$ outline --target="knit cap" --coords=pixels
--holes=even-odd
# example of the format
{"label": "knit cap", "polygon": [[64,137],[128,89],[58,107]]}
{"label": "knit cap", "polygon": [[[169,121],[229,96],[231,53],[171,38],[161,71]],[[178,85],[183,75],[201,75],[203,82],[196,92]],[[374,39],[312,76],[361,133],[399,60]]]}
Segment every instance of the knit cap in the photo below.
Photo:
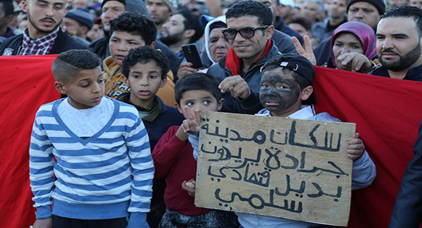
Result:
{"label": "knit cap", "polygon": [[172,13],[176,12],[175,11],[175,9],[174,5],[173,5],[171,0],[163,0],[163,1],[169,8]]}
{"label": "knit cap", "polygon": [[77,8],[79,9],[75,9],[69,10],[65,16],[67,18],[73,19],[74,20],[81,24],[87,26],[89,30],[90,29],[92,28],[94,22],[93,18],[90,13],[86,11],[82,8]]}
{"label": "knit cap", "polygon": [[350,6],[354,4],[354,3],[361,2],[366,2],[371,4],[376,7],[380,15],[384,14],[385,12],[385,8],[386,8],[384,3],[383,0],[350,0],[347,7],[347,13],[349,10]]}

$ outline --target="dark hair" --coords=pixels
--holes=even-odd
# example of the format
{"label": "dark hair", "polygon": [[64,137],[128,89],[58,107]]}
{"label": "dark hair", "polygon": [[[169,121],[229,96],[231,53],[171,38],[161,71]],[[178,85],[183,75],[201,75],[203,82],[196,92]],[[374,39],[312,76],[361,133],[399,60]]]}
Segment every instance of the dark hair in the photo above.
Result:
{"label": "dark hair", "polygon": [[0,3],[3,3],[2,9],[3,8],[5,14],[4,16],[6,17],[14,13],[14,6],[12,2],[14,1],[11,0],[0,0]]}
{"label": "dark hair", "polygon": [[69,50],[62,53],[55,59],[52,65],[52,72],[56,81],[63,81],[65,82],[79,74],[80,71],[85,70],[94,69],[100,66],[101,62],[97,55],[88,50],[80,49],[72,49],[74,50]]}
{"label": "dark hair", "polygon": [[412,18],[415,22],[417,27],[417,29],[419,36],[422,36],[422,9],[412,6],[400,6],[402,7],[397,7],[390,10],[384,13],[381,17],[381,19],[384,19],[388,18],[397,17]]}
{"label": "dark hair", "polygon": [[150,45],[156,39],[157,29],[155,23],[150,19],[143,15],[133,12],[124,12],[116,18],[110,21],[110,26],[111,24],[110,31],[112,35],[114,31],[125,32],[129,33],[133,35],[137,35],[141,36],[144,41],[146,45]]}
{"label": "dark hair", "polygon": [[219,21],[218,22],[212,23],[209,27],[209,29],[210,33],[213,29],[218,28],[227,28],[227,24],[223,22]]}
{"label": "dark hair", "polygon": [[125,77],[128,78],[129,76],[130,68],[137,64],[137,63],[146,64],[150,62],[154,61],[156,64],[161,70],[161,79],[165,79],[167,74],[169,70],[169,62],[167,58],[161,51],[151,47],[147,46],[142,46],[144,47],[140,47],[133,49],[131,49],[128,54],[124,59],[123,62],[122,71]]}
{"label": "dark hair", "polygon": [[183,77],[178,80],[175,86],[175,93],[176,101],[180,106],[180,101],[184,93],[188,91],[197,90],[201,90],[209,92],[215,97],[218,102],[222,97],[222,95],[220,89],[218,88],[219,82],[217,79],[212,76],[208,74],[200,73],[192,73],[194,74],[189,74]]}
{"label": "dark hair", "polygon": [[305,17],[301,16],[297,16],[299,17],[294,17],[289,24],[291,24],[295,23],[300,25],[306,29],[307,31],[311,31],[312,27],[312,24],[310,20]]}
{"label": "dark hair", "polygon": [[272,20],[273,18],[272,13],[268,6],[267,6],[262,3],[254,1],[243,1],[235,4],[230,7],[227,11],[225,15],[227,19],[232,18],[237,18],[245,16],[254,16],[258,18],[258,23],[263,26],[264,25],[272,25]]}
{"label": "dark hair", "polygon": [[181,8],[181,9],[177,11],[174,15],[175,15],[179,14],[183,16],[184,20],[183,21],[184,25],[184,29],[185,31],[191,29],[195,30],[195,34],[190,38],[189,42],[191,43],[195,42],[202,37],[204,31],[199,21],[199,17],[186,8]]}

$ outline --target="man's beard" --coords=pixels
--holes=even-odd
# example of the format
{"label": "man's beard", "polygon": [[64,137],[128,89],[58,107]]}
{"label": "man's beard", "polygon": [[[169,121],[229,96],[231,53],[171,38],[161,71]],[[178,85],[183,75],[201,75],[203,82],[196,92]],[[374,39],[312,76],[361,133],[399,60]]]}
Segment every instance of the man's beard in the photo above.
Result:
{"label": "man's beard", "polygon": [[169,35],[164,37],[162,36],[160,37],[160,41],[167,45],[168,46],[172,45],[176,43],[177,43],[182,40],[182,38],[180,34],[172,34],[174,35]]}
{"label": "man's beard", "polygon": [[[27,15],[28,19],[28,22],[39,32],[48,34],[49,33],[56,30],[59,25],[60,25],[62,21],[61,21],[55,25],[52,29],[46,30],[42,29],[36,25],[37,24],[33,22],[30,15],[29,10],[28,11]],[[55,20],[51,18],[47,18],[49,19],[55,22]],[[46,19],[45,17],[44,19]]]}
{"label": "man's beard", "polygon": [[[394,62],[384,62],[382,58],[382,53],[381,54],[380,61],[383,66],[389,70],[394,71],[400,71],[405,70],[412,66],[420,57],[421,53],[421,46],[419,42],[418,45],[413,49],[409,52],[403,56],[399,56],[399,60]],[[383,52],[394,52],[390,50],[389,50],[384,50]]]}

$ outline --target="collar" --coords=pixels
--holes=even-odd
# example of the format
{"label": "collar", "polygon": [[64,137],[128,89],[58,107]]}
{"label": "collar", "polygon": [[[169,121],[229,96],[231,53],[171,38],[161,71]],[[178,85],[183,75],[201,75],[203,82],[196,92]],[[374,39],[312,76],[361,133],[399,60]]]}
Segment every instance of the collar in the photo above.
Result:
{"label": "collar", "polygon": [[54,31],[50,33],[35,39],[32,39],[29,35],[28,29],[25,30],[23,34],[23,43],[29,44],[30,41],[34,41],[37,43],[42,43],[48,41],[54,40],[57,38],[59,30],[60,30],[60,26],[58,26]]}
{"label": "collar", "polygon": [[315,110],[314,110],[312,105],[302,105],[302,108],[294,113],[293,113],[286,118],[301,119],[308,119],[313,116],[315,115]]}
{"label": "collar", "polygon": [[151,109],[149,110],[143,108],[131,103],[130,100],[130,93],[123,93],[116,99],[118,100],[132,105],[135,106],[139,113],[139,115],[143,121],[152,122],[157,118],[162,111],[165,111],[165,107],[162,102],[160,98],[157,96],[155,96],[153,104]]}
{"label": "collar", "polygon": [[[240,59],[232,48],[230,46],[230,48],[226,56],[226,62],[225,66],[232,72],[232,75],[239,75],[240,69]],[[271,49],[272,45],[272,41],[270,40],[268,40],[265,47],[264,51],[261,55],[257,60],[256,62],[259,62]]]}
{"label": "collar", "polygon": [[[316,113],[313,105],[302,105],[300,110],[297,111],[286,117],[286,118],[301,119],[309,119],[314,116],[315,116]],[[263,109],[256,114],[256,115],[263,116],[272,116],[270,111],[267,109]]]}

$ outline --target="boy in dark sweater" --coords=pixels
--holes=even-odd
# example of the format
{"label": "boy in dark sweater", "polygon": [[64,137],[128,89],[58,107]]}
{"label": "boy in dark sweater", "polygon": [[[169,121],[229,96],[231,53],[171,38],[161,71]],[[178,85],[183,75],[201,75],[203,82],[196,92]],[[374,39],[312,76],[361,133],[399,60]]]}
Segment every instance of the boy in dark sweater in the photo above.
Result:
{"label": "boy in dark sweater", "polygon": [[[124,93],[119,96],[117,100],[134,105],[137,109],[140,117],[143,121],[149,137],[151,150],[153,149],[158,141],[168,129],[171,126],[181,124],[184,118],[176,109],[165,105],[161,99],[156,95],[159,89],[165,86],[167,80],[166,75],[169,70],[169,62],[162,52],[151,47],[146,46],[130,50],[128,54],[123,61],[122,71],[125,77],[125,82],[130,88],[130,92]],[[147,221],[151,227],[156,227],[160,221],[161,217],[165,210],[162,200],[165,188],[165,184],[164,180],[154,179],[152,206],[151,211],[148,215]]]}

